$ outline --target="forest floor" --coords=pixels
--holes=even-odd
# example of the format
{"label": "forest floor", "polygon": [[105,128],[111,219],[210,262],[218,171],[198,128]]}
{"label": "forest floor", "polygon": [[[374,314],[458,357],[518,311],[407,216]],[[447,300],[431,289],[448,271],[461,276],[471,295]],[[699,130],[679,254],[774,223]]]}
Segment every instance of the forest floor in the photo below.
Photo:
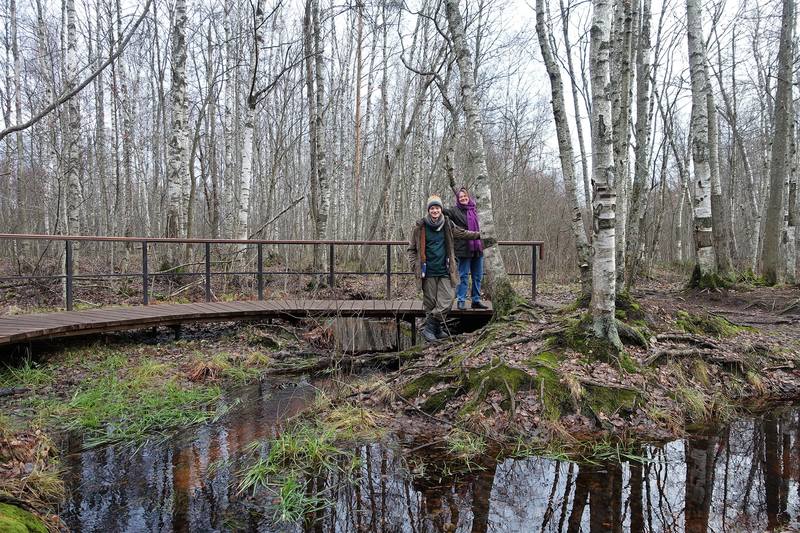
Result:
{"label": "forest floor", "polygon": [[616,313],[626,350],[613,354],[586,334],[585,309],[578,309],[561,293],[471,334],[408,353],[402,371],[383,376],[381,381],[346,399],[388,414],[393,431],[405,436],[411,450],[434,440],[446,446],[452,434],[462,435],[466,432],[507,448],[535,453],[558,451],[577,457],[591,456],[598,442],[634,443],[680,437],[688,428],[723,423],[742,411],[763,409],[772,402],[800,399],[800,291],[796,288],[741,287],[724,291],[698,291],[664,286],[638,289],[635,300],[621,299]]}
{"label": "forest floor", "polygon": [[[185,327],[181,339],[168,331],[114,334],[91,341],[76,339],[61,347],[43,348],[34,360],[22,360],[0,371],[0,463],[0,501],[40,512],[55,509],[63,493],[58,476],[58,451],[53,441],[66,432],[79,432],[87,447],[157,438],[193,425],[212,422],[233,405],[219,399],[235,387],[271,374],[335,372],[347,382],[336,396],[306,416],[318,420],[330,419],[330,411],[357,407],[362,424],[365,411],[371,424],[394,433],[410,457],[421,450],[471,461],[489,448],[512,454],[557,453],[577,459],[591,457],[611,447],[628,449],[641,441],[656,441],[679,436],[694,425],[722,423],[744,410],[758,410],[776,401],[795,401],[800,395],[800,289],[743,286],[725,291],[691,291],[661,280],[636,290],[633,299],[622,298],[617,314],[626,350],[612,354],[585,335],[585,310],[574,306],[574,287],[544,284],[538,302],[476,331],[433,344],[414,346],[400,353],[346,354],[336,347],[334,328],[327,322],[226,324]],[[353,283],[338,288],[344,294],[372,296],[379,285]],[[363,376],[356,370],[367,367],[373,370]],[[48,528],[58,523],[51,513]]]}

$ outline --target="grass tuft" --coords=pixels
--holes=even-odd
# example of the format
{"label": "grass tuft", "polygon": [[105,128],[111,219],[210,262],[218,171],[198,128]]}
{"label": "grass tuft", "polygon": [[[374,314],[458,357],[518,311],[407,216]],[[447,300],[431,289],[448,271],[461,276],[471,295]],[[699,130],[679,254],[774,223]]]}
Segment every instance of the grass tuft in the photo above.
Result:
{"label": "grass tuft", "polygon": [[21,387],[38,388],[48,386],[55,382],[55,376],[52,368],[40,365],[29,358],[25,358],[19,366],[6,366],[0,374],[0,386],[7,387]]}
{"label": "grass tuft", "polygon": [[483,437],[475,433],[463,430],[455,427],[445,438],[447,449],[449,453],[469,463],[475,458],[483,454],[487,448],[487,443]]}

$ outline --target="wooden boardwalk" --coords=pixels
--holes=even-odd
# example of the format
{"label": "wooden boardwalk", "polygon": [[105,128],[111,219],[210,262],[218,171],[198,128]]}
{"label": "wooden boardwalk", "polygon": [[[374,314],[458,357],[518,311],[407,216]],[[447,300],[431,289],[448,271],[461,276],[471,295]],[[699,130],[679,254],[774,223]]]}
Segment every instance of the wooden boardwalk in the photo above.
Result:
{"label": "wooden boardwalk", "polygon": [[[392,318],[411,321],[425,315],[420,300],[266,300],[262,301],[251,301],[181,304],[167,304],[34,314],[0,317],[0,347],[39,340],[51,340],[66,337],[178,324],[193,322],[213,322],[270,318],[355,317]],[[492,310],[459,310],[454,308],[451,316],[491,317]]]}

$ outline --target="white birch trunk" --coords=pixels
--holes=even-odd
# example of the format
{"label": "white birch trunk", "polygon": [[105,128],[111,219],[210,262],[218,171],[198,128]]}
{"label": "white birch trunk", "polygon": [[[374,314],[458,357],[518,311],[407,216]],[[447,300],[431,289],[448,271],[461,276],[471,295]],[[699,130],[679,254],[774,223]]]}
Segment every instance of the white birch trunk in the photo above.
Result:
{"label": "white birch trunk", "polygon": [[632,8],[633,0],[616,0],[617,18],[613,41],[614,51],[611,65],[612,75],[615,82],[610,85],[609,89],[612,95],[614,168],[614,180],[612,184],[615,189],[616,201],[615,217],[616,289],[622,291],[625,275],[625,260],[624,255],[627,233],[628,192],[630,187],[629,160],[629,146],[630,132],[629,123],[631,110],[632,60],[633,29],[638,18],[638,8]]}
{"label": "white birch trunk", "polygon": [[233,6],[233,0],[226,0],[225,6],[224,32],[226,41],[225,48],[224,93],[224,177],[222,181],[224,211],[221,230],[223,234],[235,235],[235,227],[237,223],[232,219],[234,200],[235,144],[234,131],[236,88],[236,63],[234,47],[235,47],[232,25],[235,17]]}
{"label": "white birch trunk", "polygon": [[692,114],[691,122],[695,193],[694,216],[694,233],[697,257],[696,274],[701,278],[715,273],[716,267],[712,234],[711,191],[710,175],[708,118],[706,93],[709,87],[707,81],[705,43],[702,31],[702,13],[700,0],[687,0],[688,50],[690,66],[692,93]]}
{"label": "white birch trunk", "polygon": [[589,158],[585,146],[585,142],[583,130],[583,119],[580,111],[581,103],[578,95],[579,90],[571,52],[572,48],[569,37],[569,17],[570,9],[566,9],[564,5],[564,1],[560,0],[560,7],[562,18],[562,26],[563,36],[572,96],[573,110],[575,116],[576,130],[581,158],[582,177],[584,197],[584,205],[588,208],[591,203],[591,174],[589,168]]}
{"label": "white birch trunk", "polygon": [[[67,104],[65,140],[64,179],[67,189],[67,199],[66,210],[68,234],[80,234],[80,221],[81,193],[79,177],[81,156],[80,151],[80,117],[79,102],[78,98],[71,98]],[[65,74],[64,88],[65,92],[73,90],[76,84],[78,71],[77,62],[75,0],[66,0],[66,12],[67,22]]]}
{"label": "white birch trunk", "polygon": [[316,135],[317,175],[319,186],[319,205],[316,232],[316,239],[321,240],[327,237],[328,218],[330,209],[331,190],[326,165],[326,140],[324,116],[325,103],[324,64],[324,48],[321,42],[322,25],[320,23],[319,0],[312,0],[312,8],[314,35],[315,57],[315,72],[316,110],[315,118],[316,124],[315,131]]}
{"label": "white birch trunk", "polygon": [[247,239],[249,235],[250,207],[250,198],[253,176],[253,164],[255,113],[257,102],[256,88],[259,74],[259,55],[263,42],[263,31],[264,21],[263,0],[256,0],[253,33],[254,38],[251,52],[248,79],[249,88],[242,131],[242,152],[241,175],[238,193],[238,202],[236,210],[236,239]]}
{"label": "white birch trunk", "polygon": [[552,98],[551,102],[558,140],[561,166],[565,188],[572,212],[571,221],[571,228],[575,242],[580,272],[581,286],[581,298],[588,302],[591,296],[591,272],[590,249],[582,218],[581,204],[576,186],[575,170],[573,160],[573,147],[565,110],[563,87],[559,66],[556,62],[551,49],[545,24],[545,0],[536,0],[536,30],[543,58],[550,80]]}
{"label": "white birch trunk", "polygon": [[610,49],[611,6],[609,0],[593,0],[594,7],[591,26],[590,63],[592,94],[592,142],[593,164],[593,278],[591,308],[595,336],[608,341],[618,348],[622,347],[618,334],[615,319],[616,266],[615,261],[615,221],[616,195],[612,184],[614,180],[614,165],[612,128],[613,122],[611,102],[607,90],[611,82],[609,53]]}
{"label": "white birch trunk", "polygon": [[[481,234],[484,239],[498,239],[494,220],[486,157],[478,99],[475,93],[475,82],[472,55],[466,44],[463,21],[458,4],[458,0],[445,0],[445,8],[461,80],[462,102],[465,114],[469,155],[476,173],[474,191],[481,227]],[[496,311],[502,313],[508,310],[506,306],[511,304],[514,294],[498,245],[485,247],[485,270]]]}
{"label": "white birch trunk", "polygon": [[[172,69],[172,84],[170,89],[172,109],[172,129],[167,148],[167,194],[166,237],[180,237],[183,226],[181,213],[182,193],[182,185],[189,180],[185,176],[188,171],[188,112],[186,70],[187,51],[186,46],[186,31],[187,17],[185,0],[176,0],[174,21],[172,31],[171,55]],[[168,257],[171,265],[181,256],[181,248],[170,244]]]}

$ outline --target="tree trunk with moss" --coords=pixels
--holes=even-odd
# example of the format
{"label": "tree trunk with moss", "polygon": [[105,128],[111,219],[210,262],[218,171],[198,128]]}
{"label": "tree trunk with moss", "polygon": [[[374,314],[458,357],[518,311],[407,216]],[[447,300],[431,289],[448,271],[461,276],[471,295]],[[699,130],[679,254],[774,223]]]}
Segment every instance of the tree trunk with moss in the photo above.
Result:
{"label": "tree trunk with moss", "polygon": [[592,94],[592,138],[593,168],[593,278],[591,308],[594,332],[596,336],[609,342],[618,348],[622,348],[615,321],[615,297],[616,279],[615,256],[615,225],[616,193],[612,184],[614,180],[614,165],[612,128],[613,123],[611,102],[607,90],[610,84],[610,48],[611,6],[609,0],[593,0],[594,9],[591,26],[590,63]]}
{"label": "tree trunk with moss", "polygon": [[774,111],[774,139],[772,147],[769,176],[770,190],[769,194],[762,260],[763,275],[766,283],[773,285],[778,282],[780,257],[780,238],[782,227],[784,179],[788,171],[787,151],[789,147],[790,115],[792,92],[792,85],[794,6],[794,0],[784,0],[783,7],[781,35],[778,56],[778,67],[777,86]]}
{"label": "tree trunk with moss", "polygon": [[485,270],[488,280],[488,284],[496,314],[504,314],[513,306],[517,296],[511,284],[498,248],[492,241],[496,241],[497,236],[492,207],[491,189],[489,184],[486,155],[482,133],[482,122],[479,111],[479,104],[475,89],[475,80],[472,54],[466,43],[464,25],[457,0],[445,0],[445,6],[453,47],[461,77],[462,100],[466,118],[467,142],[470,157],[476,171],[474,190],[483,240],[489,239],[489,244],[485,248]]}
{"label": "tree trunk with moss", "polygon": [[580,272],[581,288],[581,299],[587,302],[591,295],[591,272],[590,249],[583,222],[581,206],[575,181],[574,155],[571,135],[565,111],[563,86],[559,67],[554,58],[550,45],[548,31],[545,24],[545,0],[536,0],[536,30],[543,58],[550,80],[552,98],[551,102],[556,129],[559,148],[560,161],[565,188],[572,212],[571,219],[571,227],[575,242]]}

